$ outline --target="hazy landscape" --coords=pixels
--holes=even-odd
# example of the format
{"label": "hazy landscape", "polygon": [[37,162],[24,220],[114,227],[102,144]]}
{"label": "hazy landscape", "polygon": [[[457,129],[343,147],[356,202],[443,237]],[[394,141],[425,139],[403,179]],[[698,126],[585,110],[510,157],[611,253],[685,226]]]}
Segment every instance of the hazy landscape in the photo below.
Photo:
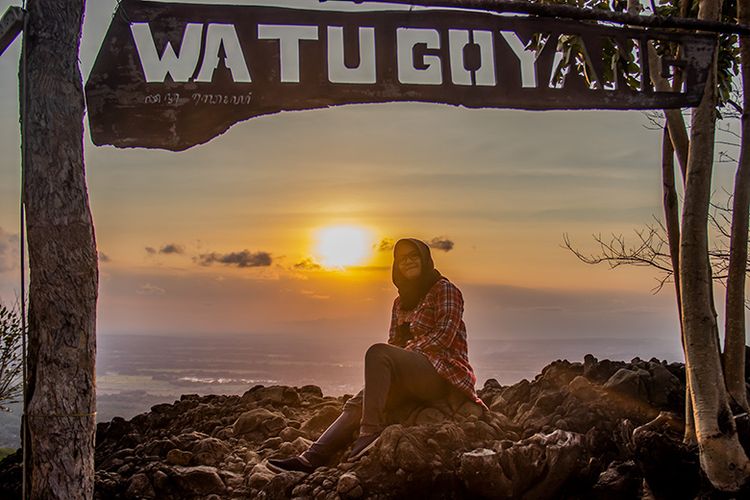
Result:
{"label": "hazy landscape", "polygon": [[[300,386],[308,384],[319,385],[326,396],[357,392],[362,385],[363,355],[369,345],[379,340],[371,337],[347,337],[324,341],[314,337],[259,335],[214,337],[208,334],[202,337],[127,335],[101,335],[98,340],[97,377],[97,421],[110,421],[115,415],[127,418],[148,410],[154,404],[173,401],[183,394],[241,394],[257,384]],[[505,385],[512,384],[524,378],[531,379],[547,364],[556,359],[581,361],[588,352],[602,359],[629,360],[637,355],[646,360],[652,357],[674,361],[681,360],[679,340],[647,339],[634,337],[629,339],[534,338],[474,339],[470,342],[470,358],[477,374],[479,388],[490,377]],[[17,447],[20,408],[15,407],[13,413],[0,415],[0,446]]]}

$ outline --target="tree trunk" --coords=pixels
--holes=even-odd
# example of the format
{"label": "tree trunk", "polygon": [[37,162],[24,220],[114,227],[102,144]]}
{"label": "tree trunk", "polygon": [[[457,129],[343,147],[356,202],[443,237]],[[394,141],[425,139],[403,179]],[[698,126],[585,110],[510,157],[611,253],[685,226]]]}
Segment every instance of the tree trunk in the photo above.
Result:
{"label": "tree trunk", "polygon": [[[750,195],[750,154],[747,150],[750,144],[750,36],[740,36],[740,52],[743,93],[743,109],[741,121],[742,139],[738,166],[735,177],[730,244],[730,253],[726,294],[726,313],[724,351],[724,359],[725,381],[728,392],[737,404],[746,412],[750,411],[745,381],[745,279],[747,267],[748,226]],[[750,22],[750,5],[738,0],[738,23],[743,24]]]}
{"label": "tree trunk", "polygon": [[[685,356],[685,344],[684,330],[682,325],[681,312],[682,303],[680,291],[679,262],[680,233],[678,211],[678,199],[675,185],[674,164],[674,149],[667,126],[665,124],[662,141],[662,168],[663,204],[665,219],[665,226],[673,271],[678,318],[680,326],[681,342]],[[685,427],[683,441],[690,445],[696,444],[695,428],[693,416],[689,378],[686,376],[685,415]]]}
{"label": "tree trunk", "polygon": [[[736,491],[745,485],[750,474],[750,463],[739,442],[733,417],[729,407],[720,360],[715,318],[712,309],[712,286],[709,269],[708,248],[708,217],[713,161],[716,112],[716,56],[701,104],[693,110],[680,246],[680,272],[683,325],[686,343],[686,372],[691,388],[696,434],[700,449],[700,463],[707,477],[716,488],[723,491]],[[718,20],[720,2],[716,0],[701,0],[699,19]]]}
{"label": "tree trunk", "polygon": [[28,28],[24,35],[24,48],[28,71],[27,79],[22,76],[22,101],[25,169],[23,181],[30,265],[29,316],[28,397],[26,408],[29,441],[28,458],[30,498],[59,499],[92,498],[94,481],[95,393],[95,324],[98,278],[96,245],[86,186],[83,158],[83,124],[84,102],[78,56],[85,0],[28,0]]}

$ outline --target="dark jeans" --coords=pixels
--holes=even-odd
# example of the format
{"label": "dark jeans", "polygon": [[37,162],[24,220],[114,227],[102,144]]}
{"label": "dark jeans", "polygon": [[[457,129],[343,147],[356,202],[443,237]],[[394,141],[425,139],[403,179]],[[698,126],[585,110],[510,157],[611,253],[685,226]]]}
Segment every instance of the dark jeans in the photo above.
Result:
{"label": "dark jeans", "polygon": [[420,403],[427,403],[445,398],[451,389],[450,384],[440,376],[426,357],[419,353],[387,344],[379,343],[371,346],[365,354],[365,388],[346,402],[340,415],[303,455],[316,465],[324,463],[335,453],[349,444],[354,437],[354,433],[358,428],[361,434],[379,432],[390,423],[389,418],[402,409],[415,406]]}

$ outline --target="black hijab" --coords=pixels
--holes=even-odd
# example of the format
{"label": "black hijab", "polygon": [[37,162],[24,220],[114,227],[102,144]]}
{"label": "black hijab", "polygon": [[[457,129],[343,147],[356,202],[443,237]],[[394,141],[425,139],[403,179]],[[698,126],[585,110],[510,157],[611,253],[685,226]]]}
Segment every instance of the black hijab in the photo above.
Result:
{"label": "black hijab", "polygon": [[[398,291],[400,299],[400,310],[410,310],[416,307],[430,289],[442,276],[434,267],[434,263],[432,259],[429,247],[425,243],[420,240],[412,238],[399,239],[394,246],[394,260],[392,270],[392,280]],[[401,273],[395,260],[395,251],[398,246],[405,242],[411,243],[416,248],[419,253],[421,264],[421,274],[417,279],[411,280],[407,278]]]}

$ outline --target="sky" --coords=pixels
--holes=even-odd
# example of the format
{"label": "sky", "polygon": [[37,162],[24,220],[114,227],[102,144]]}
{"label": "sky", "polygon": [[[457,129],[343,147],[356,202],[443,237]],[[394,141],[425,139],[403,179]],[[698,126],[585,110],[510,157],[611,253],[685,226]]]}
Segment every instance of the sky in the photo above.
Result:
{"label": "sky", "polygon": [[[341,335],[385,340],[395,289],[390,280],[391,253],[386,242],[409,236],[436,242],[433,254],[437,268],[463,291],[466,320],[470,338],[669,338],[679,348],[675,306],[671,285],[655,296],[656,272],[648,268],[589,266],[562,247],[564,233],[584,252],[597,251],[591,234],[623,234],[632,240],[634,231],[661,215],[660,133],[649,129],[647,116],[637,111],[548,111],[474,110],[437,104],[393,103],[284,113],[243,121],[209,143],[180,152],[93,146],[86,129],[84,160],[100,258],[98,334],[178,335],[306,335],[330,339]],[[0,59],[0,273],[0,300],[12,303],[19,294],[19,145],[17,68],[21,46],[19,38]],[[317,248],[322,229],[345,225],[366,234],[366,255],[348,267],[321,267],[327,256]],[[88,1],[80,58],[84,80],[88,76],[117,2],[111,0]],[[734,166],[719,162],[715,170],[714,191],[731,186]],[[319,9],[318,1],[289,1],[285,3]],[[20,1],[0,0],[0,12]]]}

